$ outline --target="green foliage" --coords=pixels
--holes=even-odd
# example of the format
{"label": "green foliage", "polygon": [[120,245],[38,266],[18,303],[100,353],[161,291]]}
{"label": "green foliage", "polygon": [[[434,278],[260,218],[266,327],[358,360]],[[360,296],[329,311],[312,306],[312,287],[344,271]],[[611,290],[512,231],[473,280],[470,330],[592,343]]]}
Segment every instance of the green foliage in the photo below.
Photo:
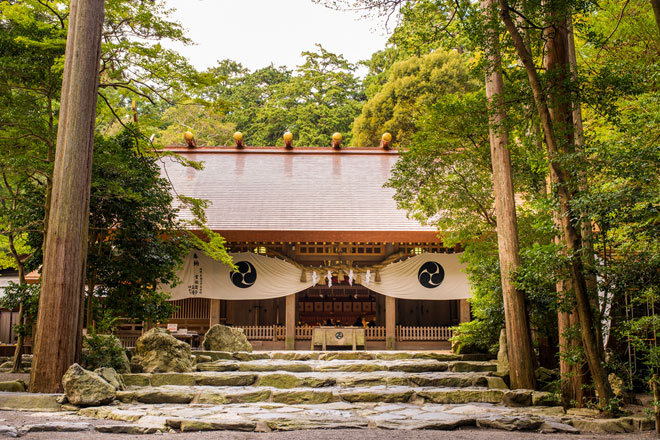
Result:
{"label": "green foliage", "polygon": [[408,147],[413,146],[413,136],[420,128],[419,119],[423,118],[428,108],[444,100],[447,95],[477,91],[478,83],[471,75],[465,58],[455,51],[439,50],[419,57],[415,56],[396,63],[390,68],[387,80],[377,92],[365,104],[360,115],[356,118],[353,130],[353,144],[359,146],[378,146],[382,133],[389,132],[394,136],[393,144]]}
{"label": "green foliage", "polygon": [[92,175],[87,273],[88,284],[96,286],[95,294],[102,299],[103,308],[113,310],[115,314],[139,320],[164,321],[172,314],[173,308],[167,301],[167,296],[158,290],[161,286],[178,282],[176,271],[189,251],[189,244],[185,237],[183,224],[176,218],[178,210],[174,208],[169,181],[161,177],[156,157],[142,155],[136,146],[132,131],[124,131],[114,138],[96,138]]}
{"label": "green foliage", "polygon": [[124,349],[116,336],[109,334],[101,334],[93,331],[83,338],[83,349],[81,355],[81,363],[84,368],[90,370],[105,367],[112,368],[120,373],[127,373],[127,357]]}
{"label": "green foliage", "polygon": [[228,60],[221,61],[218,66],[208,72],[216,77],[218,84],[202,94],[208,99],[228,104],[224,123],[231,123],[243,133],[246,144],[264,146],[283,145],[282,134],[290,130],[295,136],[294,144],[301,146],[329,146],[333,132],[343,132],[345,146],[351,142],[351,126],[361,107],[364,97],[360,82],[355,75],[356,66],[346,60],[343,56],[334,54],[317,45],[317,50],[302,53],[306,61],[293,72],[284,68],[271,66],[250,72],[238,63]]}
{"label": "green foliage", "polygon": [[40,291],[40,284],[34,284],[31,285],[25,284],[20,285],[13,282],[9,282],[8,286],[4,288],[3,294],[0,298],[0,307],[12,310],[17,310],[22,303],[23,305],[24,321],[14,325],[15,330],[19,335],[26,336],[32,335],[33,327],[37,317]]}

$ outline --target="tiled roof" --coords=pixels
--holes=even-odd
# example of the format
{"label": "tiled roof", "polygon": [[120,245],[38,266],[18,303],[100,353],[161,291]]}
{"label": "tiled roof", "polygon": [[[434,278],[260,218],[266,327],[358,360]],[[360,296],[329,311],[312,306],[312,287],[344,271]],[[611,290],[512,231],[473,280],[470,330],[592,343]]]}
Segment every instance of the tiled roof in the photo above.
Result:
{"label": "tiled roof", "polygon": [[[189,149],[168,148],[192,160],[204,162],[204,170],[198,171],[183,167],[166,158],[164,167],[178,194],[209,200],[211,204],[207,210],[209,228],[216,231],[336,231],[424,232],[427,238],[435,238],[434,229],[407,218],[405,212],[396,208],[392,189],[382,187],[390,176],[390,170],[399,157],[398,152],[375,149],[345,149],[337,152],[329,148],[315,149],[300,148],[289,151],[276,147],[264,148],[253,147],[240,150],[225,147]],[[190,213],[184,212],[182,216],[187,217]]]}

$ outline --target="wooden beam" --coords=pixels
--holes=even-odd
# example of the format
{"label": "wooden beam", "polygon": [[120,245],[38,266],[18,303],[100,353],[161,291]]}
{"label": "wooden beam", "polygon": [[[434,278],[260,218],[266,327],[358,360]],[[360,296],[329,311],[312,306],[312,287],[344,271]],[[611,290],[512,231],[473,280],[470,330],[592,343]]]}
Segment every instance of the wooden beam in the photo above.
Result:
{"label": "wooden beam", "polygon": [[221,299],[210,299],[210,318],[209,323],[210,327],[217,324],[220,324]]}
{"label": "wooden beam", "polygon": [[386,302],[385,306],[386,312],[386,350],[392,350],[396,349],[396,297],[386,296]]}
{"label": "wooden beam", "polygon": [[285,340],[285,350],[295,350],[295,341],[296,319],[296,294],[292,294],[287,296],[286,297],[286,306],[285,323],[286,327]]}
{"label": "wooden beam", "polygon": [[459,299],[459,322],[462,323],[471,321],[470,306],[469,302],[465,299],[461,299],[460,301]]}

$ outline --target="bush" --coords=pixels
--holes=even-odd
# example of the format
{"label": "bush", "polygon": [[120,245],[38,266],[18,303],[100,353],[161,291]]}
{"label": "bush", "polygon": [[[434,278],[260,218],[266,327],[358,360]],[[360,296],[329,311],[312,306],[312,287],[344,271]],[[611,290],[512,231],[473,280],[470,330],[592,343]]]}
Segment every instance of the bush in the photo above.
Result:
{"label": "bush", "polygon": [[83,367],[89,370],[93,370],[97,368],[106,367],[112,368],[119,373],[130,373],[130,367],[129,361],[125,351],[117,337],[113,335],[108,335],[93,333],[83,338],[83,347],[81,359]]}
{"label": "bush", "polygon": [[487,322],[479,320],[473,320],[473,321],[461,323],[458,327],[453,327],[452,349],[455,353],[460,354],[485,353],[496,354],[499,346],[499,328],[493,329]]}

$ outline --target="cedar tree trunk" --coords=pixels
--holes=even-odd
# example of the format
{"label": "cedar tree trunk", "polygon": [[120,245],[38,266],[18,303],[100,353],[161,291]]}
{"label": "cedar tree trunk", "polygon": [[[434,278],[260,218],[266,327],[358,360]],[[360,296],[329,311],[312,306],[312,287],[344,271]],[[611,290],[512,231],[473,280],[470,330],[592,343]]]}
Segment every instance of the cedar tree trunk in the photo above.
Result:
{"label": "cedar tree trunk", "polygon": [[613,395],[603,363],[602,352],[598,347],[598,341],[595,335],[592,309],[588,294],[582,261],[580,254],[581,246],[581,238],[573,223],[576,217],[572,211],[571,203],[571,194],[568,187],[568,176],[559,162],[560,147],[548,105],[547,99],[532,57],[511,17],[507,0],[498,0],[502,19],[513,41],[514,46],[526,70],[543,129],[550,166],[550,174],[551,180],[557,191],[559,206],[559,214],[563,239],[570,257],[570,266],[571,280],[577,304],[576,308],[580,324],[581,337],[588,365],[593,377],[599,400],[600,406],[604,407]]}
{"label": "cedar tree trunk", "polygon": [[491,18],[497,0],[482,0],[481,5],[487,21],[494,25],[488,27],[486,50],[489,62],[488,71],[486,75],[486,91],[489,107],[489,127],[492,167],[492,173],[497,221],[498,246],[505,317],[505,322],[510,372],[511,388],[516,389],[520,388],[535,389],[534,359],[524,293],[516,289],[512,279],[513,274],[520,264],[518,231],[510,155],[508,148],[508,133],[505,125],[506,115],[501,103],[504,90],[499,49],[499,37],[496,25]]}
{"label": "cedar tree trunk", "polygon": [[79,331],[80,305],[84,287],[84,270],[86,253],[90,186],[98,81],[101,35],[104,12],[104,0],[72,0],[71,4],[61,99],[61,106],[53,178],[52,197],[45,245],[41,292],[36,332],[36,341],[29,388],[33,392],[55,393],[62,390],[61,379],[68,367],[75,361],[81,336]]}

